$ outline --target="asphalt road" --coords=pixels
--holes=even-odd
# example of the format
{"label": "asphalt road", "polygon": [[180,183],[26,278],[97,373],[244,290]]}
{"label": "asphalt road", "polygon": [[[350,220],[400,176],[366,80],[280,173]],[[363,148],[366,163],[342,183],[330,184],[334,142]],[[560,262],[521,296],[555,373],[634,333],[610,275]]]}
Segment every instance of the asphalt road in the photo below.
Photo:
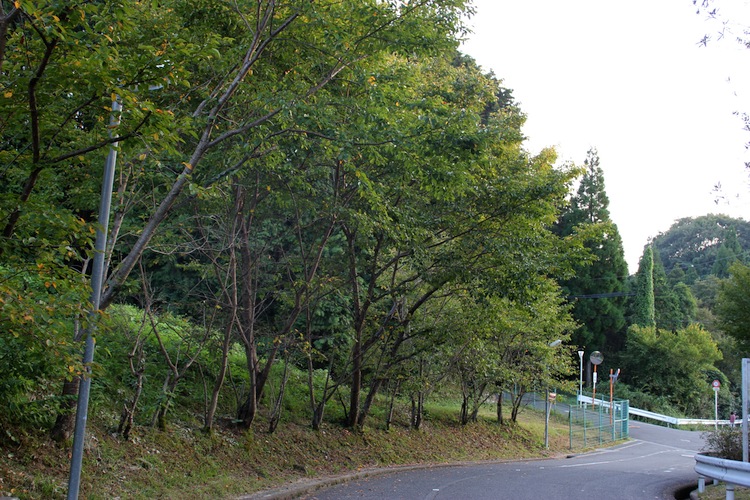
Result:
{"label": "asphalt road", "polygon": [[703,448],[701,432],[675,430],[638,422],[631,422],[630,431],[631,440],[619,445],[584,454],[554,459],[439,467],[397,472],[352,481],[327,489],[318,491],[303,498],[311,500],[372,499],[433,499],[437,500],[458,499],[486,500],[509,499],[606,499],[610,500],[659,499],[674,499],[676,491],[697,484],[697,475],[694,471],[694,454]]}

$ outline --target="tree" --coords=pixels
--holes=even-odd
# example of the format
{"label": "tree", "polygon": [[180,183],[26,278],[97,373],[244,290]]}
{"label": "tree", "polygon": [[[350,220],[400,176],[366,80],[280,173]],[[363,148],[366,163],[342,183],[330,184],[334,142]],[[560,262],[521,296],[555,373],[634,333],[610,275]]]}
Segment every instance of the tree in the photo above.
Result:
{"label": "tree", "polygon": [[567,273],[566,243],[548,231],[571,179],[571,172],[552,169],[553,156],[546,152],[530,159],[520,148],[522,118],[514,107],[502,108],[482,120],[488,106],[497,103],[499,81],[482,76],[475,65],[459,61],[433,60],[421,67],[411,64],[412,76],[424,70],[424,93],[431,98],[419,104],[420,119],[415,123],[420,131],[426,118],[441,125],[431,133],[415,135],[410,144],[394,151],[363,152],[354,162],[360,169],[362,195],[342,218],[342,230],[347,242],[348,276],[352,306],[351,388],[348,420],[350,426],[361,426],[379,389],[389,380],[389,373],[403,360],[402,351],[415,339],[410,324],[428,302],[480,283],[491,293],[529,297],[538,291],[538,283],[547,276]]}
{"label": "tree", "polygon": [[656,325],[654,289],[654,270],[653,249],[649,244],[645,249],[639,263],[639,267],[636,277],[635,290],[634,288],[635,295],[632,302],[631,311],[632,317],[631,324],[643,327],[652,327]]}
{"label": "tree", "polygon": [[[0,17],[0,66],[7,84],[2,91],[3,118],[0,122],[0,223],[0,254],[16,271],[28,276],[42,268],[56,285],[66,275],[67,286],[77,286],[83,295],[92,257],[91,240],[94,228],[104,150],[113,142],[119,141],[121,152],[166,151],[176,138],[175,129],[181,125],[148,90],[149,85],[179,86],[185,82],[187,71],[180,63],[188,59],[198,63],[206,61],[205,45],[189,45],[184,38],[176,37],[170,42],[175,51],[174,58],[161,58],[154,40],[164,38],[161,29],[171,16],[168,9],[151,12],[143,4],[98,2],[79,5],[42,2],[3,2]],[[69,305],[57,301],[53,307],[70,325],[71,339],[81,339],[83,307],[73,316]],[[77,376],[81,371],[80,362],[67,362],[69,368],[66,396],[75,396]],[[37,348],[45,349],[48,342],[57,342],[52,329],[46,329],[36,338]],[[68,341],[63,358],[70,361],[79,345]],[[125,112],[118,112],[113,103],[116,99],[125,104]],[[21,302],[36,302],[36,297],[20,294]],[[119,123],[111,137],[108,133],[112,123]],[[113,12],[122,17],[118,22],[112,21]],[[87,304],[80,295],[76,300],[78,304]]]}
{"label": "tree", "polygon": [[[406,6],[374,1],[354,3],[262,0],[251,5],[173,0],[164,4],[119,2],[87,4],[83,7],[52,4],[17,3],[0,20],[3,42],[0,60],[15,86],[4,90],[4,99],[11,99],[10,120],[2,122],[3,158],[9,164],[0,209],[5,228],[1,252],[22,254],[26,237],[35,235],[45,211],[36,209],[34,194],[55,208],[54,194],[61,198],[66,179],[75,184],[73,173],[90,174],[88,155],[119,140],[123,164],[139,163],[146,172],[139,187],[150,191],[145,203],[132,205],[126,225],[131,229],[112,245],[115,265],[103,293],[101,309],[106,308],[126,285],[131,271],[153,246],[158,230],[188,199],[250,167],[253,161],[275,149],[278,136],[322,133],[307,122],[306,106],[315,106],[314,97],[341,74],[385,54],[428,52],[454,47],[464,6],[462,1],[436,0]],[[113,97],[124,104],[116,137],[105,139]],[[70,205],[83,202],[84,222],[90,222],[96,196],[75,196]],[[66,239],[44,237],[58,248],[74,247]],[[88,175],[86,186],[97,186],[96,175]],[[48,69],[53,65],[61,70],[54,74]],[[72,233],[69,225],[59,233]]]}
{"label": "tree", "polygon": [[680,219],[666,231],[657,235],[651,243],[657,251],[665,270],[671,270],[678,266],[686,273],[696,273],[700,279],[717,272],[723,272],[734,259],[745,261],[747,253],[750,248],[750,223],[741,219],[732,218],[724,215],[711,214],[701,217]]}
{"label": "tree", "polygon": [[718,299],[716,306],[719,328],[737,341],[742,349],[746,351],[750,348],[750,267],[736,262],[730,268],[730,277],[720,283]]}
{"label": "tree", "polygon": [[[653,271],[654,301],[655,323],[659,329],[676,330],[687,326],[694,321],[697,309],[697,303],[689,287],[682,282],[678,282],[673,285],[667,277],[658,254],[658,251],[654,250]],[[671,277],[675,276],[671,272]]]}
{"label": "tree", "polygon": [[657,398],[665,398],[689,416],[710,416],[713,405],[710,381],[720,374],[715,365],[723,357],[710,334],[697,325],[674,331],[661,330],[653,326],[645,327],[634,325],[629,329],[625,350],[620,354],[623,365],[623,378],[628,384]]}
{"label": "tree", "polygon": [[627,270],[621,238],[616,225],[611,221],[608,208],[609,202],[605,189],[603,172],[597,150],[590,149],[584,162],[584,172],[576,194],[572,198],[569,206],[561,215],[554,230],[563,237],[578,233],[584,240],[584,247],[588,250],[591,260],[583,261],[575,267],[575,276],[561,283],[567,294],[574,302],[573,315],[580,326],[573,336],[573,343],[591,350],[604,349],[606,345],[616,348],[620,346],[625,326],[625,297]]}

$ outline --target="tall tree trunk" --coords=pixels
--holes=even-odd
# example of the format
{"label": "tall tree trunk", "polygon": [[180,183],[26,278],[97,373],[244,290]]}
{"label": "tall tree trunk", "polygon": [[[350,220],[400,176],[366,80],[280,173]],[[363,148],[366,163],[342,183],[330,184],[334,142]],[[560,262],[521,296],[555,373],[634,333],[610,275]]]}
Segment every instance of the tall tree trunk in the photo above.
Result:
{"label": "tall tree trunk", "polygon": [[349,265],[349,282],[351,290],[354,331],[354,340],[351,351],[351,357],[352,365],[350,383],[349,411],[346,425],[351,428],[355,428],[359,419],[359,410],[362,384],[363,352],[363,339],[364,321],[367,311],[368,300],[361,301],[360,292],[359,275],[357,267],[356,232],[343,227],[347,241]]}
{"label": "tall tree trunk", "polygon": [[63,442],[68,440],[71,436],[74,428],[75,416],[75,409],[77,402],[77,398],[80,381],[80,377],[78,376],[70,380],[65,381],[63,385],[62,392],[63,397],[57,417],[50,434],[51,438],[57,442]]}
{"label": "tall tree trunk", "polygon": [[275,431],[280,420],[283,404],[283,400],[288,379],[289,369],[289,355],[287,354],[284,361],[284,370],[277,397],[269,419],[269,433],[273,433]]}
{"label": "tall tree trunk", "polygon": [[224,337],[222,345],[222,353],[219,367],[219,371],[213,386],[210,402],[207,408],[204,426],[204,431],[210,433],[212,430],[219,397],[226,375],[228,363],[228,356],[231,345],[231,339],[234,321],[230,321],[225,328]]}
{"label": "tall tree trunk", "polygon": [[257,355],[254,348],[246,345],[245,351],[247,360],[248,374],[250,379],[247,397],[238,410],[237,419],[242,427],[248,429],[252,424],[256,416],[258,403],[256,390],[257,386]]}
{"label": "tall tree trunk", "polygon": [[364,423],[369,413],[376,396],[380,388],[386,380],[380,377],[377,377],[371,382],[369,391],[361,410],[360,411],[356,423],[358,428],[364,428]]}
{"label": "tall tree trunk", "polygon": [[133,396],[130,402],[124,402],[120,420],[117,432],[126,440],[128,440],[130,432],[133,426],[134,417],[140,397],[142,393],[143,383],[143,378],[145,370],[145,358],[143,354],[143,343],[144,339],[140,336],[142,332],[139,332],[135,345],[129,356],[129,365],[131,373],[135,379],[135,388]]}
{"label": "tall tree trunk", "polygon": [[468,423],[468,397],[464,394],[462,398],[462,403],[460,411],[460,424],[463,425],[467,425]]}
{"label": "tall tree trunk", "polygon": [[128,440],[134,421],[134,417],[139,400],[142,393],[143,381],[143,372],[141,369],[136,376],[136,382],[134,394],[129,405],[127,401],[123,404],[123,408],[117,432],[126,440]]}
{"label": "tall tree trunk", "polygon": [[335,392],[329,387],[330,377],[332,370],[334,358],[332,355],[330,358],[326,378],[320,401],[316,403],[314,383],[314,367],[311,356],[308,354],[308,386],[312,416],[311,426],[313,430],[320,430],[324,414],[325,406],[328,400]]}
{"label": "tall tree trunk", "polygon": [[352,428],[356,427],[359,417],[360,398],[362,382],[362,362],[361,335],[358,331],[352,349],[352,366],[350,390],[349,414],[347,423],[348,427]]}
{"label": "tall tree trunk", "polygon": [[503,391],[504,390],[500,389],[497,399],[497,406],[496,410],[497,418],[498,423],[502,424],[504,423],[503,416],[503,411],[502,407],[503,401]]}
{"label": "tall tree trunk", "polygon": [[244,217],[244,209],[248,196],[246,188],[237,185],[236,189],[237,203],[237,215],[243,219],[239,226],[240,252],[240,260],[241,264],[238,282],[240,287],[239,298],[241,302],[239,309],[240,324],[239,329],[245,349],[246,362],[249,378],[248,396],[238,411],[238,419],[243,428],[249,428],[252,424],[257,413],[258,399],[258,362],[255,332],[255,321],[256,291],[254,285],[255,269],[250,246],[250,232],[254,219],[254,210],[250,210],[250,214]]}
{"label": "tall tree trunk", "polygon": [[172,371],[170,371],[166,377],[162,388],[163,398],[160,402],[156,410],[152,419],[152,425],[163,431],[166,431],[166,416],[172,401],[172,396],[178,380],[174,379]]}
{"label": "tall tree trunk", "polygon": [[511,420],[514,424],[517,422],[518,413],[520,409],[522,401],[525,391],[519,390],[516,394],[512,395],[512,401]]}
{"label": "tall tree trunk", "polygon": [[389,400],[388,408],[385,425],[387,431],[388,431],[393,420],[394,409],[395,407],[395,402],[400,385],[400,381],[396,381],[396,382],[391,392]]}
{"label": "tall tree trunk", "polygon": [[413,429],[420,430],[423,419],[423,413],[424,399],[425,395],[423,390],[418,390],[416,396],[412,395],[411,402],[412,400],[411,415],[410,424]]}

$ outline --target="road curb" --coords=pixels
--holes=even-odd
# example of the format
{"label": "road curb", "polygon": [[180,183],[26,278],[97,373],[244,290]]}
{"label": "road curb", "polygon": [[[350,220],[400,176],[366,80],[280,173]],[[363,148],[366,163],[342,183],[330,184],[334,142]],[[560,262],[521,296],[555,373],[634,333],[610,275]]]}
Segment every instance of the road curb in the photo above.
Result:
{"label": "road curb", "polygon": [[316,491],[349,482],[372,477],[377,477],[400,472],[435,468],[458,467],[488,464],[501,464],[517,462],[538,461],[558,458],[571,458],[575,455],[565,454],[560,454],[543,457],[534,457],[518,459],[504,460],[469,461],[444,463],[421,464],[362,469],[358,471],[335,476],[330,476],[312,479],[305,479],[276,488],[237,497],[236,500],[292,500],[311,494]]}

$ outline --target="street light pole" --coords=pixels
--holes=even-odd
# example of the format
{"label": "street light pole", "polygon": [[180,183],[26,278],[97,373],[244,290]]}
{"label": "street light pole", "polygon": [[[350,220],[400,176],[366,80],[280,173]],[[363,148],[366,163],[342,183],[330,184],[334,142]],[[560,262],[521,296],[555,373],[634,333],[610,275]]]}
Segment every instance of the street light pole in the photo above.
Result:
{"label": "street light pole", "polygon": [[[544,441],[545,449],[549,449],[549,427],[550,405],[550,401],[549,382],[545,380],[546,387],[545,408],[545,420]],[[558,339],[548,344],[549,347],[554,348],[558,346],[562,343],[562,340]],[[548,367],[546,371],[548,374]]]}
{"label": "street light pole", "polygon": [[596,397],[597,371],[597,366],[602,363],[603,359],[604,359],[602,353],[598,351],[595,351],[590,354],[590,360],[593,365],[592,396],[592,409],[596,403],[595,399]]}
{"label": "street light pole", "polygon": [[579,372],[579,385],[578,402],[580,406],[580,404],[582,399],[582,395],[583,366],[583,360],[584,352],[583,350],[579,350],[578,352],[577,350],[579,357],[579,365],[580,363]]}
{"label": "street light pole", "polygon": [[[95,345],[93,331],[96,327],[97,318],[104,281],[106,249],[111,202],[116,165],[118,142],[111,142],[106,161],[101,191],[99,214],[98,218],[99,226],[96,230],[95,252],[91,277],[91,309],[89,313],[90,324],[87,326],[83,357],[84,370],[80,377],[73,443],[72,448],[67,500],[77,500],[79,495],[81,471],[91,383],[91,366],[93,362]],[[121,104],[117,99],[113,99],[110,123],[110,137],[114,136],[114,130],[120,123]]]}

